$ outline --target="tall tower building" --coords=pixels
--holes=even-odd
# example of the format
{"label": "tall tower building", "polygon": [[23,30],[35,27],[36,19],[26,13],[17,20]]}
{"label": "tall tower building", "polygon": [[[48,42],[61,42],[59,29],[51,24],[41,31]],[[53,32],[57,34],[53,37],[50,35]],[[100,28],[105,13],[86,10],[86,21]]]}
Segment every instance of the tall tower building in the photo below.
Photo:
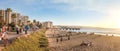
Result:
{"label": "tall tower building", "polygon": [[6,21],[5,14],[5,10],[0,10],[0,19],[3,23],[4,22]]}
{"label": "tall tower building", "polygon": [[6,11],[6,20],[7,22],[5,23],[10,24],[11,22],[11,16],[12,10],[9,8],[7,8]]}
{"label": "tall tower building", "polygon": [[1,9],[0,12],[0,27],[6,23],[5,12],[6,11]]}

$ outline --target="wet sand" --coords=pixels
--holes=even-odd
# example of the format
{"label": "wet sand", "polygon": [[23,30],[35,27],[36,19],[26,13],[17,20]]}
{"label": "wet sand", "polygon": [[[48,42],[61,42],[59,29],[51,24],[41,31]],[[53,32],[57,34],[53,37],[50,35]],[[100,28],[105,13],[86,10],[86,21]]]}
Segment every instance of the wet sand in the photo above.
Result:
{"label": "wet sand", "polygon": [[[54,33],[53,32],[55,31],[47,30],[46,33],[46,35],[48,38],[50,51],[120,51],[120,37],[108,36],[96,35],[82,34],[78,34],[70,36],[70,40],[67,40],[67,37],[63,37],[63,41],[60,41],[60,38],[58,42],[56,42],[56,37],[51,37]],[[92,42],[92,46],[81,46],[81,44],[83,41],[86,42]]]}

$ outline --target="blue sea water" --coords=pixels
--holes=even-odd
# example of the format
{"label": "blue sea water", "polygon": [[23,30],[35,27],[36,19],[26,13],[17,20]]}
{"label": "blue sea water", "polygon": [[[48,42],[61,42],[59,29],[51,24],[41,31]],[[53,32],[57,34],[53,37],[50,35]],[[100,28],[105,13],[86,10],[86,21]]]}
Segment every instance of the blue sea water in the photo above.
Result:
{"label": "blue sea water", "polygon": [[82,28],[79,30],[71,30],[69,31],[78,32],[87,32],[88,33],[93,32],[97,34],[116,34],[120,35],[120,29],[114,29],[102,28]]}

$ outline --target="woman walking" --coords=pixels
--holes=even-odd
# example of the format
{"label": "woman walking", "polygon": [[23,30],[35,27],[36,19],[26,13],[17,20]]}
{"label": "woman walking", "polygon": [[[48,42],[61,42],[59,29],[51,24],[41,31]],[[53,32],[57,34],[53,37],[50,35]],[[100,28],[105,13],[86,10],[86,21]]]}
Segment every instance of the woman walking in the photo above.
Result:
{"label": "woman walking", "polygon": [[4,45],[5,47],[8,43],[8,40],[6,36],[7,32],[6,34],[6,26],[4,26],[2,27],[1,36],[2,41],[3,39]]}
{"label": "woman walking", "polygon": [[20,28],[16,27],[16,33],[19,34],[19,29]]}
{"label": "woman walking", "polygon": [[30,28],[29,25],[26,25],[25,28],[25,34],[29,33],[27,32]]}

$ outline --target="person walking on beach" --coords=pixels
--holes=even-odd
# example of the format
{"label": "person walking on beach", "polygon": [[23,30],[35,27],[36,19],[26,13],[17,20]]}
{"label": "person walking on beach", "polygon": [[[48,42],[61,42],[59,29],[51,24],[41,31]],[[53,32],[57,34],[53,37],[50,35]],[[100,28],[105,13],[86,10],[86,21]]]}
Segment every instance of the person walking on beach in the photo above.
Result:
{"label": "person walking on beach", "polygon": [[57,36],[56,41],[57,43],[59,41]]}
{"label": "person walking on beach", "polygon": [[24,27],[22,25],[19,30],[20,33],[23,33],[24,29]]}
{"label": "person walking on beach", "polygon": [[20,28],[16,27],[16,33],[19,34],[19,29]]}
{"label": "person walking on beach", "polygon": [[20,27],[19,32],[22,33],[22,27]]}
{"label": "person walking on beach", "polygon": [[70,35],[68,35],[68,40],[70,40]]}
{"label": "person walking on beach", "polygon": [[27,32],[29,29],[30,28],[29,25],[26,25],[25,28],[25,34],[29,33]]}
{"label": "person walking on beach", "polygon": [[61,43],[63,40],[62,36],[60,39]]}

